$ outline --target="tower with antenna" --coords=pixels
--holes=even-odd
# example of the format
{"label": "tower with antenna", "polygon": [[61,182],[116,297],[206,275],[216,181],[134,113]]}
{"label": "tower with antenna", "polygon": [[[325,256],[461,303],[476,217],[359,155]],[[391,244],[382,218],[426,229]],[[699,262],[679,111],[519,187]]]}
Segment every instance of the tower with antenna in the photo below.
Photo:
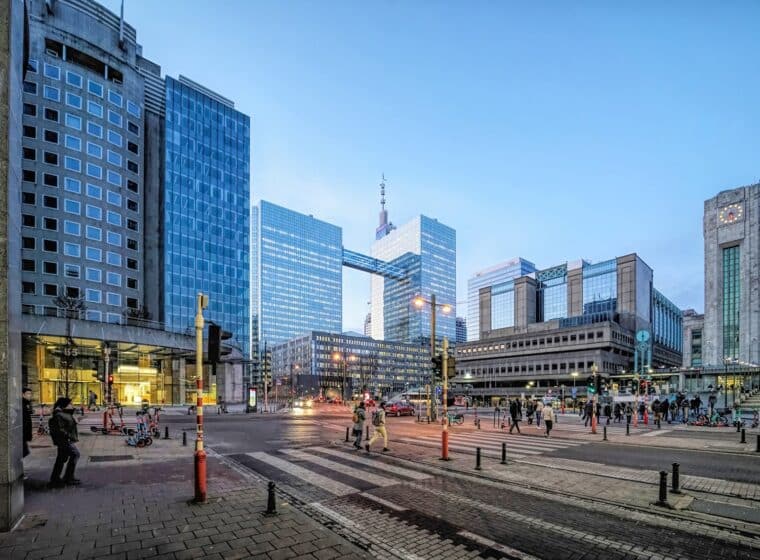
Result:
{"label": "tower with antenna", "polygon": [[381,210],[379,214],[379,225],[376,229],[376,240],[383,238],[396,228],[392,223],[388,221],[388,213],[385,207],[385,201],[386,203],[385,195],[386,179],[383,172],[380,185],[381,203]]}

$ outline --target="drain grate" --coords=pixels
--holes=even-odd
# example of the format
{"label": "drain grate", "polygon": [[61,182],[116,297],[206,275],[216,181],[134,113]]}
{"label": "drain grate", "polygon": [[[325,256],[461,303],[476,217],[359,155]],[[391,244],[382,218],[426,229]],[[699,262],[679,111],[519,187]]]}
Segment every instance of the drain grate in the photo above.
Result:
{"label": "drain grate", "polygon": [[129,455],[106,455],[102,456],[90,456],[90,462],[105,462],[120,461],[133,460],[135,456]]}

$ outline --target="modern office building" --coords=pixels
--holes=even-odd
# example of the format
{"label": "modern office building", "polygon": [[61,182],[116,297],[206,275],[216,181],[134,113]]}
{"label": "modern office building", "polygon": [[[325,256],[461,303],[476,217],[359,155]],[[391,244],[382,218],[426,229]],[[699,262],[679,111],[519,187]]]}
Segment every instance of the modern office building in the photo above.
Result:
{"label": "modern office building", "polygon": [[522,258],[518,257],[477,272],[468,281],[467,310],[467,322],[469,326],[467,341],[475,341],[479,339],[480,309],[479,290],[484,287],[500,284],[537,271],[534,264]]}
{"label": "modern office building", "polygon": [[688,309],[683,311],[683,361],[682,366],[685,368],[701,368],[703,365],[703,348],[704,314],[698,314],[694,309]]}
{"label": "modern office building", "polygon": [[720,367],[727,363],[760,364],[760,183],[721,192],[704,203],[705,305],[703,339],[703,361],[705,366]]}
{"label": "modern office building", "polygon": [[[27,1],[29,57],[23,87],[20,220],[23,351],[23,381],[33,389],[35,401],[51,403],[61,393],[83,402],[91,389],[104,399],[104,386],[96,378],[107,367],[114,378],[112,397],[123,403],[157,402],[184,403],[195,389],[190,365],[194,346],[193,328],[195,292],[200,289],[210,294],[211,306],[206,316],[234,333],[231,352],[239,364],[219,366],[219,381],[206,378],[213,400],[217,386],[228,401],[242,400],[240,359],[247,350],[250,311],[246,295],[248,278],[248,118],[234,111],[229,101],[184,78],[163,80],[160,67],[143,56],[134,27],[93,0]],[[193,313],[187,316],[188,296]]]}
{"label": "modern office building", "polygon": [[[373,243],[371,250],[372,257],[415,270],[414,276],[402,287],[398,281],[374,274],[371,279],[372,338],[379,340],[388,340],[419,343],[430,339],[430,305],[418,309],[412,306],[412,299],[416,294],[428,298],[434,293],[437,303],[451,305],[450,314],[437,313],[436,339],[446,336],[451,340],[455,340],[456,264],[456,233],[454,229],[426,216],[421,215],[388,232]],[[386,283],[392,284],[386,289]]]}
{"label": "modern office building", "polygon": [[363,332],[364,336],[366,336],[370,337],[371,335],[371,313],[367,313],[366,317],[365,318],[363,328]]}
{"label": "modern office building", "polygon": [[233,102],[180,75],[178,81],[167,76],[165,91],[166,100],[164,204],[164,281],[163,316],[167,329],[180,333],[193,326],[196,312],[196,296],[199,291],[209,296],[209,306],[205,314],[207,320],[216,322],[233,334],[232,342],[248,356],[250,320],[249,276],[250,186],[249,182],[250,120],[248,116],[236,110]]}
{"label": "modern office building", "polygon": [[651,368],[681,367],[682,359],[682,312],[653,286],[653,271],[639,256],[633,254],[594,264],[583,261],[570,262],[494,285],[481,287],[479,291],[480,309],[479,340],[457,346],[457,384],[470,390],[472,395],[484,397],[511,395],[534,391],[543,394],[550,388],[558,395],[564,386],[569,397],[576,377],[590,374],[594,365],[604,377],[617,377],[621,383],[630,381],[630,372],[634,365],[635,335],[638,330],[650,331]]}
{"label": "modern office building", "polygon": [[366,391],[383,399],[408,388],[423,386],[430,378],[430,360],[429,349],[413,344],[375,340],[358,335],[324,332],[311,332],[272,347],[272,376],[286,392],[292,387],[295,394],[304,395],[350,398]]}
{"label": "modern office building", "polygon": [[466,319],[462,317],[456,317],[456,344],[460,344],[467,341],[467,330]]}
{"label": "modern office building", "polygon": [[252,343],[254,351],[262,352],[264,343],[270,348],[313,330],[332,332],[340,332],[342,328],[342,270],[343,262],[342,229],[337,226],[262,200],[253,210],[252,247],[252,309],[253,332],[256,336]]}

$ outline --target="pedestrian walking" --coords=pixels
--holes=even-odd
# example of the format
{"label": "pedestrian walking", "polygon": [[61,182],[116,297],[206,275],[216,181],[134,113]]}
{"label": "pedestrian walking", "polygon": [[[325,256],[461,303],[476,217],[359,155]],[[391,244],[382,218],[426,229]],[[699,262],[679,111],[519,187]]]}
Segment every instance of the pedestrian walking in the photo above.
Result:
{"label": "pedestrian walking", "polygon": [[526,406],[526,413],[527,421],[528,425],[532,425],[533,421],[533,417],[535,412],[535,409],[533,403],[529,401]]}
{"label": "pedestrian walking", "polygon": [[22,392],[23,437],[23,458],[30,454],[29,444],[32,440],[33,435],[32,424],[33,410],[31,402],[32,394],[31,389],[27,387],[23,387]]}
{"label": "pedestrian walking", "polygon": [[588,424],[592,422],[592,418],[594,411],[594,406],[592,401],[587,401],[584,411],[584,427],[589,425]]}
{"label": "pedestrian walking", "polygon": [[535,405],[536,425],[537,429],[540,429],[541,425],[541,421],[543,413],[544,406],[541,400],[538,400]]}
{"label": "pedestrian walking", "polygon": [[88,403],[88,409],[91,410],[95,410],[97,405],[97,395],[91,390],[89,390]]}
{"label": "pedestrian walking", "polygon": [[510,428],[509,433],[512,433],[513,429],[517,429],[518,434],[520,433],[519,422],[521,420],[519,402],[517,399],[513,399],[513,400],[509,402],[509,412],[511,420]]}
{"label": "pedestrian walking", "polygon": [[366,417],[365,405],[364,401],[360,401],[354,410],[352,419],[353,423],[353,434],[355,439],[353,446],[357,449],[361,449],[362,434],[364,429],[364,424]]}
{"label": "pedestrian walking", "polygon": [[386,402],[381,402],[378,410],[373,413],[372,418],[372,422],[374,429],[373,435],[365,446],[365,449],[368,453],[372,444],[381,436],[383,437],[384,445],[382,452],[386,452],[389,451],[388,446],[388,438],[386,426]]}
{"label": "pedestrian walking", "polygon": [[545,437],[550,437],[550,433],[553,427],[555,419],[555,412],[551,406],[546,406],[543,410],[543,416],[546,429],[545,433]]}
{"label": "pedestrian walking", "polygon": [[[71,399],[66,397],[59,397],[53,408],[53,413],[49,421],[50,435],[57,448],[57,454],[50,480],[49,487],[54,488],[59,488],[65,485],[78,485],[82,482],[74,476],[75,470],[80,454],[75,444],[78,440],[77,424],[73,414],[74,410],[71,404]],[[62,480],[61,475],[65,463],[66,469]]]}
{"label": "pedestrian walking", "polygon": [[628,403],[625,408],[626,420],[627,418],[627,424],[630,424],[632,419],[633,412],[633,408],[630,403]]}
{"label": "pedestrian walking", "polygon": [[611,413],[611,405],[607,402],[604,406],[604,415],[606,416],[607,420],[606,424],[609,425],[612,411]]}

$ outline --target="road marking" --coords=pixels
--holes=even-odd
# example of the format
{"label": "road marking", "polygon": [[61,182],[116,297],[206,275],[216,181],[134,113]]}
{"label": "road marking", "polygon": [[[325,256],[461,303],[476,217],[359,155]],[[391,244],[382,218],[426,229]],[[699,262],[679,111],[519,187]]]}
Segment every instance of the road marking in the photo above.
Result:
{"label": "road marking", "polygon": [[483,545],[499,551],[521,560],[541,560],[536,557],[513,548],[496,542],[480,535],[465,530],[461,530],[457,534],[463,537]]}
{"label": "road marking", "polygon": [[430,475],[416,471],[388,464],[380,461],[330,448],[313,447],[309,450],[317,450],[323,453],[338,457],[345,458],[351,461],[371,466],[377,469],[382,470],[416,480],[422,480],[430,478]]}
{"label": "road marking", "polygon": [[545,438],[541,439],[531,436],[527,436],[523,437],[519,435],[509,436],[505,434],[456,434],[450,439],[453,441],[459,440],[474,441],[481,441],[489,443],[496,443],[500,446],[502,442],[506,442],[508,446],[527,446],[530,448],[542,449],[543,448],[551,450],[581,445],[585,442],[560,440],[556,440]]}
{"label": "road marking", "polygon": [[394,510],[395,511],[400,512],[407,511],[407,508],[402,507],[384,499],[365,492],[362,492],[360,495],[377,503]]}
{"label": "road marking", "polygon": [[297,477],[317,487],[337,496],[343,496],[355,493],[360,490],[309,470],[264,452],[252,452],[247,455],[262,462],[266,463],[286,473]]}
{"label": "road marking", "polygon": [[293,449],[282,449],[279,451],[288,455],[332,470],[338,473],[344,474],[360,480],[365,480],[370,483],[381,487],[399,484],[401,481],[361,470],[348,466],[344,465],[328,459],[307,453],[301,450]]}
{"label": "road marking", "polygon": [[673,430],[656,430],[658,431],[654,431],[647,433],[643,434],[642,437],[654,437],[662,435],[671,431]]}

